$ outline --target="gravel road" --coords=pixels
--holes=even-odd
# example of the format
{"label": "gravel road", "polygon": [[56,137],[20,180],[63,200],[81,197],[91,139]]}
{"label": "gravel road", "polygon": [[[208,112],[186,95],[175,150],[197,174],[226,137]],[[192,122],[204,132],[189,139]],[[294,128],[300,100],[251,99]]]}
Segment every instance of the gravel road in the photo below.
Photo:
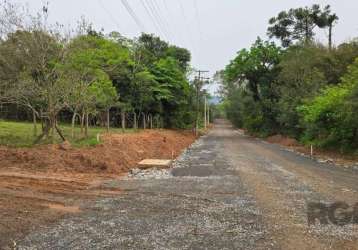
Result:
{"label": "gravel road", "polygon": [[307,226],[307,203],[312,202],[324,202],[328,204],[337,201],[343,201],[349,204],[358,203],[358,173],[353,170],[344,170],[334,166],[315,162],[280,147],[247,137],[223,121],[219,121],[208,135],[202,137],[180,156],[170,170],[133,171],[125,178],[104,183],[106,187],[121,188],[122,194],[111,198],[100,199],[95,202],[83,202],[80,213],[69,216],[56,224],[38,229],[16,244],[18,249],[358,249],[358,226],[353,224],[344,226],[324,225]]}

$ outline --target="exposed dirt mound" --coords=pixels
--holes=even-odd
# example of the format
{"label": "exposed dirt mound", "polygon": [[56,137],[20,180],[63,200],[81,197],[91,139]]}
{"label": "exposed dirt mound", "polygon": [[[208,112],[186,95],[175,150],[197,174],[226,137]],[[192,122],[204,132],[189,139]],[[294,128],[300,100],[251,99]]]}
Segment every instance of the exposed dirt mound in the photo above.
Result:
{"label": "exposed dirt mound", "polygon": [[67,142],[57,145],[41,146],[33,148],[14,148],[0,147],[0,248],[10,245],[11,249],[15,248],[15,241],[27,234],[29,230],[43,224],[51,223],[69,214],[81,213],[86,201],[100,197],[109,197],[119,195],[121,190],[102,186],[103,181],[117,177],[131,168],[136,167],[138,162],[146,158],[170,159],[179,155],[181,151],[190,145],[195,139],[193,133],[167,130],[148,130],[137,133],[127,134],[108,134],[101,136],[102,144],[91,148],[75,149]]}
{"label": "exposed dirt mound", "polygon": [[137,133],[129,134],[108,134],[101,136],[102,144],[92,148],[78,149],[71,148],[70,145],[59,145],[41,146],[30,149],[17,149],[4,147],[0,147],[0,159],[1,163],[0,170],[7,169],[23,169],[29,171],[63,172],[96,173],[119,174],[127,171],[131,168],[135,167],[140,160],[147,158],[155,158],[170,159],[179,155],[181,151],[192,143],[196,139],[191,133],[167,130],[148,130]]}
{"label": "exposed dirt mound", "polygon": [[282,144],[280,145],[292,147],[297,146],[299,146],[299,144],[296,139],[290,138],[279,134],[277,135],[271,136],[267,138],[267,141],[271,143]]}

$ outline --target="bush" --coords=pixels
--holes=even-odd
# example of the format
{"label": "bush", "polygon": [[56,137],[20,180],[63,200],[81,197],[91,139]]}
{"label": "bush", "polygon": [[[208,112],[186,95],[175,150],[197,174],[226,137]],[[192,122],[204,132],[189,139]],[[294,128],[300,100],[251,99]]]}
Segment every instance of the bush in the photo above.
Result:
{"label": "bush", "polygon": [[339,147],[343,151],[352,151],[358,148],[358,116],[356,111],[358,107],[358,57],[354,64],[349,67],[348,72],[342,79],[341,85],[326,88],[322,93],[322,94],[316,97],[309,103],[298,108],[302,115],[303,116],[302,123],[306,130],[302,140],[327,148]]}

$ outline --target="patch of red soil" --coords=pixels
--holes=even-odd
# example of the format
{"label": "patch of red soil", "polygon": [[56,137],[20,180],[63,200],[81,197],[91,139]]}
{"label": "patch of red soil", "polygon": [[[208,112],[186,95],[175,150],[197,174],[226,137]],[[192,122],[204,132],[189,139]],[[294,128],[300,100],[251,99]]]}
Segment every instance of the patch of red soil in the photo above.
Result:
{"label": "patch of red soil", "polygon": [[75,149],[67,147],[64,149],[63,145],[57,145],[41,146],[33,148],[19,149],[4,147],[0,147],[0,170],[5,169],[21,169],[29,171],[56,172],[96,173],[109,174],[119,174],[125,172],[134,167],[141,160],[148,158],[170,159],[179,155],[183,149],[190,145],[195,139],[192,133],[168,130],[148,130],[137,133],[129,134],[106,134],[100,137],[103,143],[95,147],[80,149]]}
{"label": "patch of red soil", "polygon": [[191,132],[164,130],[148,130],[137,133],[129,134],[106,134],[101,137],[102,144],[95,147],[78,149],[74,149],[67,143],[60,145],[41,146],[32,148],[17,148],[0,147],[0,250],[9,245],[11,250],[15,245],[16,240],[27,234],[29,230],[36,228],[40,225],[53,223],[65,216],[82,212],[86,202],[99,197],[108,197],[117,196],[122,192],[118,189],[107,187],[102,185],[105,180],[117,178],[132,168],[136,167],[138,162],[146,158],[170,159],[177,156],[196,139]]}

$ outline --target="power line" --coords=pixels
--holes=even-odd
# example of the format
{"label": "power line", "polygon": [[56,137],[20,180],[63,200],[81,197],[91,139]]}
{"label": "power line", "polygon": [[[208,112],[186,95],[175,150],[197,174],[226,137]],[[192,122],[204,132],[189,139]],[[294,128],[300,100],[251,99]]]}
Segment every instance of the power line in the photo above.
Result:
{"label": "power line", "polygon": [[120,24],[119,23],[114,17],[110,11],[106,8],[102,1],[103,0],[98,0],[98,2],[102,9],[105,11],[112,21],[117,27],[120,31],[123,31],[123,29],[122,29]]}
{"label": "power line", "polygon": [[191,47],[192,47],[194,51],[196,51],[196,47],[194,42],[192,38],[190,29],[187,18],[185,12],[184,6],[182,4],[181,0],[178,0],[181,11],[182,16],[186,27],[186,31],[187,30],[189,35],[189,39],[188,40],[191,45]]}
{"label": "power line", "polygon": [[151,11],[151,12],[157,21],[158,24],[163,32],[167,38],[167,39],[171,36],[169,36],[164,24],[163,19],[162,21],[161,17],[157,11],[156,7],[155,6],[151,0],[148,0],[146,1]]}
{"label": "power line", "polygon": [[[180,39],[178,40],[181,40],[185,45],[186,43],[185,47],[189,47],[186,45],[188,45],[187,41],[185,41],[187,40],[182,38],[185,37],[185,36],[180,28],[176,34],[179,36]],[[171,16],[171,12],[170,9],[167,4],[167,0],[162,0],[164,6],[167,14],[170,16]],[[170,21],[170,18],[169,19]]]}
{"label": "power line", "polygon": [[202,35],[201,24],[200,20],[199,9],[197,4],[197,0],[194,0],[193,3],[194,3],[194,7],[196,15],[196,16],[198,27],[200,38],[201,41],[202,39]]}
{"label": "power line", "polygon": [[122,4],[123,4],[127,11],[135,22],[139,28],[142,32],[146,30],[144,25],[143,24],[137,16],[127,1],[128,0],[121,0]]}
{"label": "power line", "polygon": [[166,35],[164,31],[162,29],[159,22],[158,21],[155,16],[155,15],[152,10],[149,6],[147,2],[143,0],[140,0],[141,3],[145,10],[147,14],[150,18],[155,27],[155,28],[159,34],[162,34],[165,38],[166,36]]}
{"label": "power line", "polygon": [[[161,15],[161,10],[160,6],[157,2],[156,0],[153,0],[154,4],[154,6],[156,9],[159,17],[162,21],[166,30],[167,30],[169,35],[173,38],[174,38],[174,36],[172,32],[171,31],[170,26],[165,17],[166,16]],[[148,0],[150,1],[152,0]]]}

